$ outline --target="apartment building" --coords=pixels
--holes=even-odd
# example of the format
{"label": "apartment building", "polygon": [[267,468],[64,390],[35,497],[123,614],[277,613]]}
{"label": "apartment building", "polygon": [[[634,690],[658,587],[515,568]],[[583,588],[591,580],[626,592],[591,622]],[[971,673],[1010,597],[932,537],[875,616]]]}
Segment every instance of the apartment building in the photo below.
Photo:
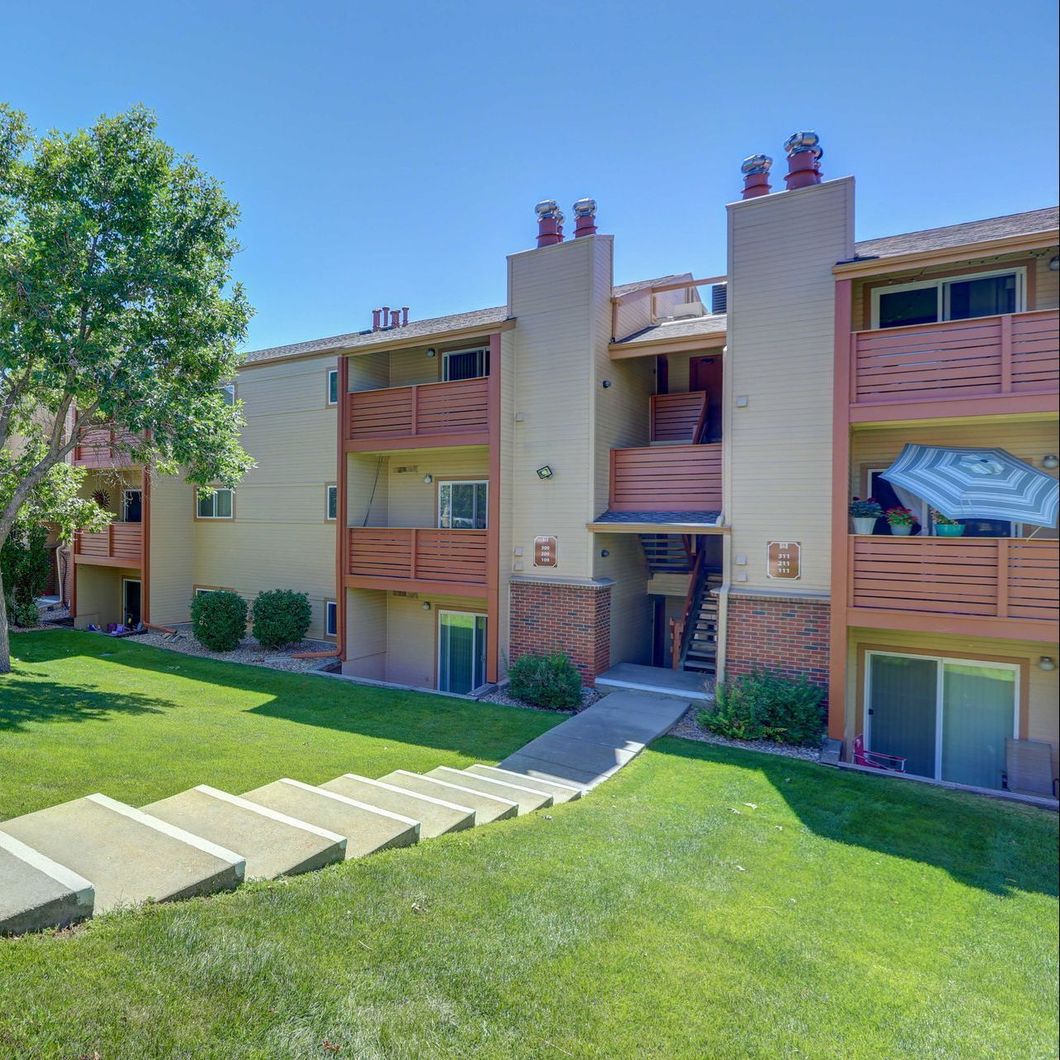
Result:
{"label": "apartment building", "polygon": [[311,636],[333,639],[342,672],[355,678],[465,693],[503,677],[511,660],[530,652],[564,651],[589,684],[619,663],[702,675],[704,682],[765,666],[810,679],[829,691],[829,729],[849,757],[858,736],[872,749],[905,757],[912,774],[998,788],[1006,737],[1047,742],[1057,751],[1057,530],[999,520],[963,519],[963,537],[941,537],[934,512],[920,503],[913,535],[898,538],[881,519],[870,536],[850,534],[849,498],[875,496],[893,507],[901,498],[883,475],[905,446],[996,448],[1056,477],[1060,280],[1056,208],[857,243],[854,179],[823,179],[816,137],[804,133],[788,141],[785,190],[770,189],[770,159],[759,155],[745,162],[743,197],[728,205],[727,273],[702,279],[689,271],[620,286],[613,281],[614,237],[597,232],[594,202],[576,202],[572,238],[554,201],[538,203],[535,245],[508,256],[505,305],[412,322],[406,309],[377,308],[365,330],[249,353],[233,389],[248,417],[244,443],[258,464],[238,488],[200,500],[186,483],[116,466],[107,438],[77,456],[95,467],[88,487],[120,517],[104,535],[80,535],[75,554],[77,624],[135,617],[164,626],[186,621],[193,593],[228,587],[250,598],[268,587],[307,591],[315,609]]}

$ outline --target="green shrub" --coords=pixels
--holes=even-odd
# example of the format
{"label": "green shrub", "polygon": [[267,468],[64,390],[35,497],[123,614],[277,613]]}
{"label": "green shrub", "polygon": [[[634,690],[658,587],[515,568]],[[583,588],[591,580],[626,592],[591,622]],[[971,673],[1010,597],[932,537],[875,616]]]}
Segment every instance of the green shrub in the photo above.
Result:
{"label": "green shrub", "polygon": [[277,589],[259,593],[252,606],[253,635],[264,648],[277,649],[287,644],[301,641],[309,627],[311,620],[311,608],[307,594]]}
{"label": "green shrub", "polygon": [[580,675],[566,654],[556,653],[547,656],[525,655],[516,660],[509,669],[509,688],[513,696],[533,705],[550,709],[571,709],[581,704],[582,688]]}
{"label": "green shrub", "polygon": [[192,630],[195,637],[204,647],[216,651],[231,651],[238,646],[246,631],[247,605],[241,596],[231,591],[210,591],[196,594],[192,602],[191,611]]}
{"label": "green shrub", "polygon": [[53,553],[47,546],[48,530],[32,516],[23,517],[13,525],[7,539],[0,549],[0,575],[9,619],[15,626],[32,627],[38,625],[39,611],[34,599],[44,593],[48,583]]}
{"label": "green shrub", "polygon": [[39,623],[39,608],[34,600],[18,594],[12,594],[5,597],[8,619],[12,625],[24,628],[35,628]]}
{"label": "green shrub", "polygon": [[803,678],[790,679],[770,671],[757,671],[717,686],[715,707],[699,713],[699,722],[703,727],[725,737],[744,740],[765,740],[802,746],[815,744],[820,740],[824,727],[823,690]]}

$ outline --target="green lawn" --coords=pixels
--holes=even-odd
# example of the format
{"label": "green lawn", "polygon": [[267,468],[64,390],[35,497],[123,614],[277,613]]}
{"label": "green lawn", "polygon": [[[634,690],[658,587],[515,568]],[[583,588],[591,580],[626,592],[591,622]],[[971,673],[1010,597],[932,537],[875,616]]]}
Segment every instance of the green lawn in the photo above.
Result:
{"label": "green lawn", "polygon": [[[583,801],[284,881],[252,884],[230,894],[108,916],[61,936],[31,936],[0,944],[0,1055],[18,1057],[354,1057],[1055,1056],[1057,1035],[1057,819],[1046,812],[667,737]],[[550,716],[211,663],[73,635],[41,634],[15,637],[18,671],[0,686],[0,817],[96,789],[141,803],[202,780],[237,791],[284,772],[310,780],[348,769],[366,773],[500,756],[552,722]]]}

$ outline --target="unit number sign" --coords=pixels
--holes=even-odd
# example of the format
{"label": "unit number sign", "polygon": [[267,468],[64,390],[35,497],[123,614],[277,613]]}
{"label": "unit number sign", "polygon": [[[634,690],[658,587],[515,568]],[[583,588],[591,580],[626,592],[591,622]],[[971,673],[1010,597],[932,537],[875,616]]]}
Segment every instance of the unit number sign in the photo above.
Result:
{"label": "unit number sign", "polygon": [[801,542],[769,541],[767,545],[767,577],[775,579],[795,580],[801,577]]}
{"label": "unit number sign", "polygon": [[537,536],[534,541],[534,566],[541,567],[555,567],[557,563],[557,538],[553,536]]}

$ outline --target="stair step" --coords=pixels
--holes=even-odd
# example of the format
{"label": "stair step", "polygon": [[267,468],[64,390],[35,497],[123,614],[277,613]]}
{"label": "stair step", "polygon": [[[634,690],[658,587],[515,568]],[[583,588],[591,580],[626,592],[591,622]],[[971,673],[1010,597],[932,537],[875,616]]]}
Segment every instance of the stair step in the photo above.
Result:
{"label": "stair step", "polygon": [[519,785],[551,794],[555,805],[580,798],[583,793],[582,789],[508,770],[481,764],[476,764],[469,767],[464,772]]}
{"label": "stair step", "polygon": [[409,817],[420,822],[420,839],[433,838],[446,833],[474,827],[476,822],[476,812],[474,808],[459,804],[454,800],[446,801],[426,795],[411,792],[387,783],[353,774],[346,774],[320,785],[323,789],[341,794],[358,801]]}
{"label": "stair step", "polygon": [[396,770],[378,779],[400,788],[446,800],[455,800],[476,810],[476,820],[479,825],[502,819],[517,816],[518,804],[510,799],[484,794],[467,787],[403,770]]}
{"label": "stair step", "polygon": [[517,802],[519,815],[552,805],[553,799],[551,794],[523,786],[466,773],[460,770],[443,766],[430,770],[425,776],[460,785],[488,795],[495,795]]}
{"label": "stair step", "polygon": [[245,860],[241,855],[125,804],[97,793],[3,822],[1,830],[90,881],[95,890],[95,914],[126,904],[178,899],[236,887],[245,877]]}
{"label": "stair step", "polygon": [[237,849],[246,857],[246,878],[266,879],[310,871],[345,858],[346,837],[264,806],[206,785],[201,785],[143,807],[144,812],[226,847]]}
{"label": "stair step", "polygon": [[91,882],[0,830],[0,936],[69,925],[91,916],[93,911],[94,891]]}
{"label": "stair step", "polygon": [[287,778],[283,778],[243,794],[243,798],[346,837],[345,859],[360,857],[382,849],[411,845],[417,842],[419,835],[419,822],[403,815],[368,805],[335,792]]}

